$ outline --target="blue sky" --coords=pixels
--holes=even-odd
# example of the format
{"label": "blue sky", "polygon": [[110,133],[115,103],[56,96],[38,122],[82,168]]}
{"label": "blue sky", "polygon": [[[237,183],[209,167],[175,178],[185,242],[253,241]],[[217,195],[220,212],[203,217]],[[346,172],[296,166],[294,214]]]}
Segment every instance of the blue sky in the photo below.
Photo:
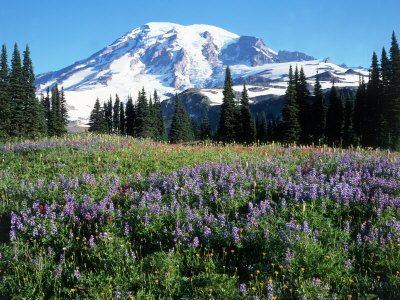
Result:
{"label": "blue sky", "polygon": [[391,34],[394,29],[400,41],[400,0],[375,1],[369,0],[341,0],[331,1],[321,0],[285,1],[253,0],[242,1],[208,0],[199,1],[189,0],[171,0],[123,1],[85,0],[75,1],[43,0],[39,1],[19,0],[2,3],[0,13],[0,43],[7,45],[9,56],[16,41],[21,49],[28,43],[31,49],[36,74],[52,70],[57,70],[87,57],[106,46],[127,32],[148,22],[172,22],[184,25],[197,24],[208,24],[220,27],[240,35],[250,35],[262,38],[267,46],[274,50],[298,50],[318,58],[331,57],[332,61],[338,64],[345,63],[349,66],[369,66],[373,50],[380,56],[382,46],[389,47]]}

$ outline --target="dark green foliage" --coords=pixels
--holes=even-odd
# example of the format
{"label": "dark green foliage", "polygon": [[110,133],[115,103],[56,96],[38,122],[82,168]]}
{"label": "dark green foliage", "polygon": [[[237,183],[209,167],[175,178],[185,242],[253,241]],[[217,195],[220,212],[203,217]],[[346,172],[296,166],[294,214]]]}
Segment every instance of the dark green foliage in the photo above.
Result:
{"label": "dark green foliage", "polygon": [[201,123],[201,126],[200,139],[203,141],[211,139],[211,129],[208,117],[206,111],[204,111],[204,115],[203,119]]}
{"label": "dark green foliage", "polygon": [[25,109],[24,104],[24,98],[25,94],[22,76],[22,70],[20,54],[17,44],[15,44],[11,62],[11,66],[9,90],[10,112],[10,121],[12,125],[10,128],[10,135],[14,137],[22,137],[24,134]]}
{"label": "dark green foliage", "polygon": [[289,79],[288,86],[286,92],[285,102],[284,106],[282,110],[282,119],[280,123],[281,137],[283,143],[289,143],[298,142],[300,138],[300,130],[301,130],[298,118],[299,113],[299,109],[297,104],[296,91],[296,83],[295,79],[293,75],[292,67],[290,65],[289,74]]}
{"label": "dark green foliage", "polygon": [[170,133],[170,141],[173,143],[179,143],[191,141],[195,138],[194,137],[192,128],[192,124],[189,117],[186,112],[182,105],[181,100],[176,93],[175,102],[175,111],[171,126]]}
{"label": "dark green foliage", "polygon": [[326,120],[326,106],[324,101],[318,72],[317,72],[315,81],[314,92],[314,96],[312,99],[312,115],[310,119],[312,120],[312,128],[313,126],[312,132],[313,140],[318,143],[322,142],[325,136]]}
{"label": "dark green foliage", "polygon": [[49,124],[50,117],[51,113],[51,107],[50,92],[49,87],[47,87],[46,94],[45,98],[44,99],[43,105],[44,109],[44,113],[47,124]]}
{"label": "dark green foliage", "polygon": [[376,53],[374,51],[372,59],[372,63],[369,81],[367,87],[367,93],[365,105],[365,116],[363,124],[364,129],[363,140],[363,146],[373,146],[377,145],[378,141],[379,125],[379,118],[382,114],[382,93],[381,88],[382,86],[379,69],[378,60]]}
{"label": "dark green foliage", "polygon": [[126,110],[125,115],[126,113],[126,120],[125,118],[126,124],[126,134],[132,136],[136,135],[135,134],[134,128],[135,130],[135,109],[133,105],[133,101],[131,96],[128,96],[128,98],[126,106]]}
{"label": "dark green foliage", "polygon": [[330,93],[329,100],[329,107],[327,112],[326,129],[326,137],[330,143],[340,143],[342,139],[343,121],[344,121],[343,114],[344,116],[343,107],[343,99],[338,94],[333,83]]}
{"label": "dark green foliage", "polygon": [[61,111],[60,95],[59,94],[58,87],[56,84],[51,90],[51,108],[50,117],[48,125],[48,132],[50,136],[57,136],[62,134],[60,126],[61,127],[62,126]]}
{"label": "dark green foliage", "polygon": [[136,125],[136,133],[138,137],[150,137],[152,134],[151,121],[148,102],[147,101],[146,93],[144,89],[144,87],[140,93],[139,91],[137,103]]}
{"label": "dark green foliage", "polygon": [[311,122],[312,118],[312,108],[309,102],[310,98],[310,93],[308,89],[307,84],[306,77],[303,68],[301,67],[299,78],[297,84],[296,93],[299,110],[299,121],[301,129],[300,141],[303,143],[310,143],[312,135],[313,123]]}
{"label": "dark green foliage", "polygon": [[120,100],[117,94],[116,95],[116,96],[113,108],[112,125],[113,130],[112,131],[117,134],[120,133]]}
{"label": "dark green foliage", "polygon": [[66,100],[65,96],[64,89],[65,88],[61,87],[60,96],[60,113],[59,111],[60,117],[60,126],[61,124],[60,132],[61,134],[65,134],[67,132],[66,127],[68,123],[68,114],[66,106]]}
{"label": "dark green foliage", "polygon": [[166,131],[164,117],[162,110],[161,103],[156,91],[154,91],[154,104],[153,108],[154,120],[155,136],[156,140],[165,141],[167,140],[167,136]]}
{"label": "dark green foliage", "polygon": [[105,118],[107,125],[107,132],[110,133],[113,131],[113,106],[112,99],[111,95],[107,103],[108,104],[104,103],[104,112]]}
{"label": "dark green foliage", "polygon": [[346,102],[344,112],[344,119],[343,134],[343,138],[345,145],[351,145],[353,142],[352,124],[353,116],[354,105],[354,101],[353,97],[348,96],[346,100]]}
{"label": "dark green foliage", "polygon": [[200,136],[201,132],[199,123],[197,117],[196,119],[192,119],[192,124],[194,139],[196,140],[200,139]]}
{"label": "dark green foliage", "polygon": [[235,108],[233,88],[233,84],[229,67],[229,65],[226,69],[225,81],[224,85],[223,98],[221,109],[219,125],[217,135],[218,139],[223,142],[226,143],[232,142],[235,136],[235,126],[236,122],[235,117]]}
{"label": "dark green foliage", "polygon": [[388,58],[384,46],[382,49],[380,74],[381,76],[381,111],[380,109],[381,114],[379,118],[378,146],[388,148],[390,144],[390,138],[389,113],[389,93],[390,67],[390,62]]}
{"label": "dark green foliage", "polygon": [[249,106],[249,100],[245,82],[244,82],[241,102],[241,106],[239,122],[239,140],[241,143],[250,144],[254,142],[256,137],[255,138],[254,131],[254,124],[251,112]]}
{"label": "dark green foliage", "polygon": [[388,93],[389,98],[388,109],[389,111],[388,116],[388,120],[390,125],[389,129],[390,133],[390,147],[396,150],[400,150],[400,51],[394,31],[392,37],[392,41],[390,51],[390,63],[391,68]]}
{"label": "dark green foliage", "polygon": [[363,126],[364,124],[365,109],[366,95],[366,86],[363,78],[361,78],[359,86],[357,90],[355,102],[354,112],[353,119],[353,128],[355,132],[357,141],[361,141],[363,138],[362,136],[364,132]]}
{"label": "dark green foliage", "polygon": [[0,121],[1,119],[0,126],[0,139],[5,140],[9,135],[11,122],[10,121],[10,117],[9,86],[9,74],[7,58],[6,46],[3,44],[2,48],[0,64]]}
{"label": "dark green foliage", "polygon": [[105,114],[101,107],[99,99],[97,98],[95,103],[94,108],[91,113],[89,125],[90,125],[89,131],[92,132],[101,133],[105,133],[109,130],[108,129],[107,123],[105,118]]}
{"label": "dark green foliage", "polygon": [[265,112],[262,112],[261,123],[260,123],[257,136],[260,143],[265,143],[269,140],[268,137],[268,129],[267,121],[266,117]]}
{"label": "dark green foliage", "polygon": [[274,139],[274,124],[272,120],[269,120],[267,130],[267,141],[272,142]]}
{"label": "dark green foliage", "polygon": [[125,114],[124,105],[121,101],[120,106],[120,122],[119,126],[120,130],[120,133],[124,135],[125,133],[126,135],[125,120]]}

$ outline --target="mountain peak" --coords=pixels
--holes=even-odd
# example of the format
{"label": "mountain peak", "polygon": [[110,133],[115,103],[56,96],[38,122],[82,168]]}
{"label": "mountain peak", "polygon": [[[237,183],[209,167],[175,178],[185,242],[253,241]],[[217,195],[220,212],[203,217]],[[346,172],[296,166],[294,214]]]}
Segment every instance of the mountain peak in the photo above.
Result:
{"label": "mountain peak", "polygon": [[[56,84],[63,86],[70,106],[79,108],[78,116],[88,116],[96,98],[108,99],[110,94],[118,94],[122,97],[135,94],[144,87],[148,92],[156,89],[160,96],[164,98],[189,88],[209,88],[223,83],[226,65],[230,65],[232,69],[232,78],[236,81],[251,77],[252,82],[268,82],[270,75],[267,67],[272,64],[295,61],[310,61],[315,58],[302,53],[285,51],[276,52],[267,47],[262,39],[251,36],[241,36],[218,27],[204,24],[184,25],[166,22],[150,22],[134,29],[93,55],[70,66],[54,72],[49,72],[38,75],[36,80],[39,90],[43,90]],[[75,112],[69,111],[70,116],[74,118]]]}

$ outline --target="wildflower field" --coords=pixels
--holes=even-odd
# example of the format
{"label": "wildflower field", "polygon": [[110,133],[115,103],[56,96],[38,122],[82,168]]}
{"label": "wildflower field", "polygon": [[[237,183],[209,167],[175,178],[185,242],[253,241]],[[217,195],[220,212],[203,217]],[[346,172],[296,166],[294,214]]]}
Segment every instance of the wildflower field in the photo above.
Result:
{"label": "wildflower field", "polygon": [[172,145],[115,136],[73,136],[62,139],[53,139],[30,143],[0,145],[0,213],[1,217],[0,274],[0,297],[6,299],[237,299],[341,299],[345,298],[386,299],[400,298],[400,154],[385,151],[288,146],[274,144],[246,147],[235,145]]}

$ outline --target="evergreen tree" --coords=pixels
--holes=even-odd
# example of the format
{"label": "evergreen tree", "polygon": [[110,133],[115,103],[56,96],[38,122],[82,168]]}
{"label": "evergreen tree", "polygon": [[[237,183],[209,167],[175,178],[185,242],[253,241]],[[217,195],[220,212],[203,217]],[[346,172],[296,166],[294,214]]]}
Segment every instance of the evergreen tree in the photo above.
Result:
{"label": "evergreen tree", "polygon": [[204,110],[204,114],[203,119],[201,125],[200,139],[203,141],[211,139],[211,129],[206,110],[205,112]]}
{"label": "evergreen tree", "polygon": [[365,128],[364,133],[364,145],[369,146],[375,146],[378,144],[379,122],[379,118],[382,114],[381,107],[382,103],[381,96],[381,88],[382,84],[381,82],[377,56],[374,51],[372,59],[372,63],[369,81],[367,87],[367,94],[365,106],[365,116],[363,127]]}
{"label": "evergreen tree", "polygon": [[249,100],[247,91],[246,86],[246,82],[244,82],[243,85],[243,89],[241,103],[241,109],[240,128],[239,141],[243,143],[249,144],[255,141],[254,130],[254,124],[249,106]]}
{"label": "evergreen tree", "polygon": [[301,139],[300,139],[302,143],[310,143],[312,134],[312,129],[314,125],[311,121],[312,116],[311,107],[309,103],[310,93],[308,89],[307,84],[306,77],[302,66],[301,68],[296,91],[297,101],[299,109],[299,121],[301,129]]}
{"label": "evergreen tree", "polygon": [[312,105],[312,116],[311,118],[313,126],[312,135],[314,141],[319,143],[323,141],[325,136],[326,120],[326,106],[324,102],[318,71],[317,71],[314,88],[314,95]]}
{"label": "evergreen tree", "polygon": [[23,54],[22,75],[22,81],[24,94],[23,95],[23,104],[24,110],[23,123],[23,127],[22,131],[24,136],[31,138],[34,138],[40,135],[39,130],[39,124],[42,120],[38,119],[40,115],[38,102],[36,96],[36,88],[34,83],[35,79],[32,62],[30,57],[30,53],[28,44]]}
{"label": "evergreen tree", "polygon": [[9,87],[9,71],[8,67],[6,46],[4,44],[2,47],[0,62],[0,139],[5,139],[8,137],[11,130],[10,116]]}
{"label": "evergreen tree", "polygon": [[139,92],[137,104],[136,127],[137,136],[140,137],[150,137],[152,133],[152,129],[150,126],[150,117],[149,106],[147,100],[146,94],[144,89],[143,87],[141,92]]}
{"label": "evergreen tree", "polygon": [[265,112],[262,112],[261,123],[259,127],[259,131],[258,136],[260,138],[258,138],[261,143],[266,143],[268,140],[268,128],[267,121],[266,117]]}
{"label": "evergreen tree", "polygon": [[235,136],[235,108],[233,88],[233,84],[229,67],[229,65],[226,70],[225,80],[223,94],[223,101],[221,106],[221,110],[218,130],[217,135],[218,139],[225,143],[233,142],[232,141]]}
{"label": "evergreen tree", "polygon": [[289,143],[298,142],[300,138],[300,127],[298,118],[299,112],[296,96],[296,81],[293,75],[292,67],[290,65],[289,74],[289,79],[288,86],[286,91],[285,100],[284,106],[282,110],[282,119],[280,123],[281,133],[282,142]]}
{"label": "evergreen tree", "polygon": [[126,134],[125,123],[126,125],[125,120],[125,114],[124,105],[121,101],[120,106],[120,123],[119,127],[120,129],[120,133],[124,135]]}
{"label": "evergreen tree", "polygon": [[113,108],[113,119],[112,117],[113,123],[113,132],[117,134],[120,133],[120,101],[118,96],[116,93],[116,96]]}
{"label": "evergreen tree", "polygon": [[48,134],[47,122],[45,114],[45,98],[43,94],[44,93],[41,93],[40,100],[38,103],[38,108],[39,120],[38,125],[39,131],[43,136],[47,136]]}
{"label": "evergreen tree", "polygon": [[351,96],[347,97],[345,106],[344,115],[343,137],[344,140],[346,145],[350,145],[353,143],[352,136],[352,122],[353,118],[354,100]]}
{"label": "evergreen tree", "polygon": [[271,142],[274,140],[274,133],[273,131],[274,129],[272,120],[270,120],[268,121],[267,132],[267,139],[270,143]]}
{"label": "evergreen tree", "polygon": [[336,143],[341,142],[342,133],[343,127],[343,100],[338,94],[333,83],[330,93],[330,102],[327,114],[326,135],[328,139],[331,143]]}
{"label": "evergreen tree", "polygon": [[196,119],[192,119],[192,124],[194,139],[196,140],[200,139],[200,133],[201,135],[199,123],[197,117]]}
{"label": "evergreen tree", "polygon": [[359,86],[357,90],[354,109],[353,120],[353,128],[356,135],[356,139],[359,144],[363,139],[364,127],[363,129],[364,124],[365,114],[366,90],[366,86],[362,77],[360,80]]}
{"label": "evergreen tree", "polygon": [[164,117],[161,103],[156,91],[154,91],[154,116],[155,114],[154,122],[155,122],[154,126],[156,129],[156,139],[159,140],[163,141],[167,140],[167,136],[166,131]]}
{"label": "evergreen tree", "polygon": [[46,90],[46,95],[44,99],[44,103],[43,103],[45,119],[46,119],[47,128],[49,131],[49,123],[51,112],[51,108],[50,91],[48,86]]}
{"label": "evergreen tree", "polygon": [[110,97],[107,103],[106,108],[104,111],[105,118],[107,125],[107,131],[108,133],[112,133],[113,131],[113,104],[111,94]]}
{"label": "evergreen tree", "polygon": [[93,109],[90,116],[90,120],[89,125],[90,125],[89,130],[91,132],[100,133],[104,133],[108,131],[108,126],[105,118],[105,114],[101,107],[99,99],[97,98]]}
{"label": "evergreen tree", "polygon": [[67,133],[67,131],[66,127],[68,123],[68,114],[66,105],[66,101],[64,89],[65,88],[61,87],[60,96],[60,119],[60,133],[63,134]]}
{"label": "evergreen tree", "polygon": [[392,41],[390,51],[390,64],[391,68],[389,86],[389,101],[388,105],[389,113],[389,119],[391,139],[391,148],[396,150],[400,150],[400,51],[394,31],[392,37]]}
{"label": "evergreen tree", "polygon": [[10,128],[10,135],[19,137],[23,136],[24,132],[25,113],[24,100],[24,89],[22,75],[22,70],[20,54],[17,44],[15,44],[11,62],[10,81],[9,88],[10,110],[10,121],[12,126]]}
{"label": "evergreen tree", "polygon": [[388,148],[390,144],[390,133],[389,118],[390,120],[389,111],[389,94],[390,72],[390,62],[388,58],[384,47],[382,48],[381,63],[381,68],[380,72],[381,76],[381,108],[380,112],[381,112],[379,120],[378,145],[385,148]]}
{"label": "evergreen tree", "polygon": [[135,110],[133,105],[133,101],[131,96],[128,96],[128,98],[126,106],[126,134],[130,136],[134,136],[135,134],[135,130],[134,132],[135,126]]}
{"label": "evergreen tree", "polygon": [[172,143],[179,143],[191,141],[195,138],[194,137],[192,127],[190,120],[186,112],[178,95],[176,93],[175,102],[175,109],[174,114],[171,125],[170,132],[170,139]]}
{"label": "evergreen tree", "polygon": [[58,88],[57,83],[51,90],[51,108],[48,131],[50,136],[58,136],[62,134],[63,132],[62,128],[61,109],[60,97]]}

